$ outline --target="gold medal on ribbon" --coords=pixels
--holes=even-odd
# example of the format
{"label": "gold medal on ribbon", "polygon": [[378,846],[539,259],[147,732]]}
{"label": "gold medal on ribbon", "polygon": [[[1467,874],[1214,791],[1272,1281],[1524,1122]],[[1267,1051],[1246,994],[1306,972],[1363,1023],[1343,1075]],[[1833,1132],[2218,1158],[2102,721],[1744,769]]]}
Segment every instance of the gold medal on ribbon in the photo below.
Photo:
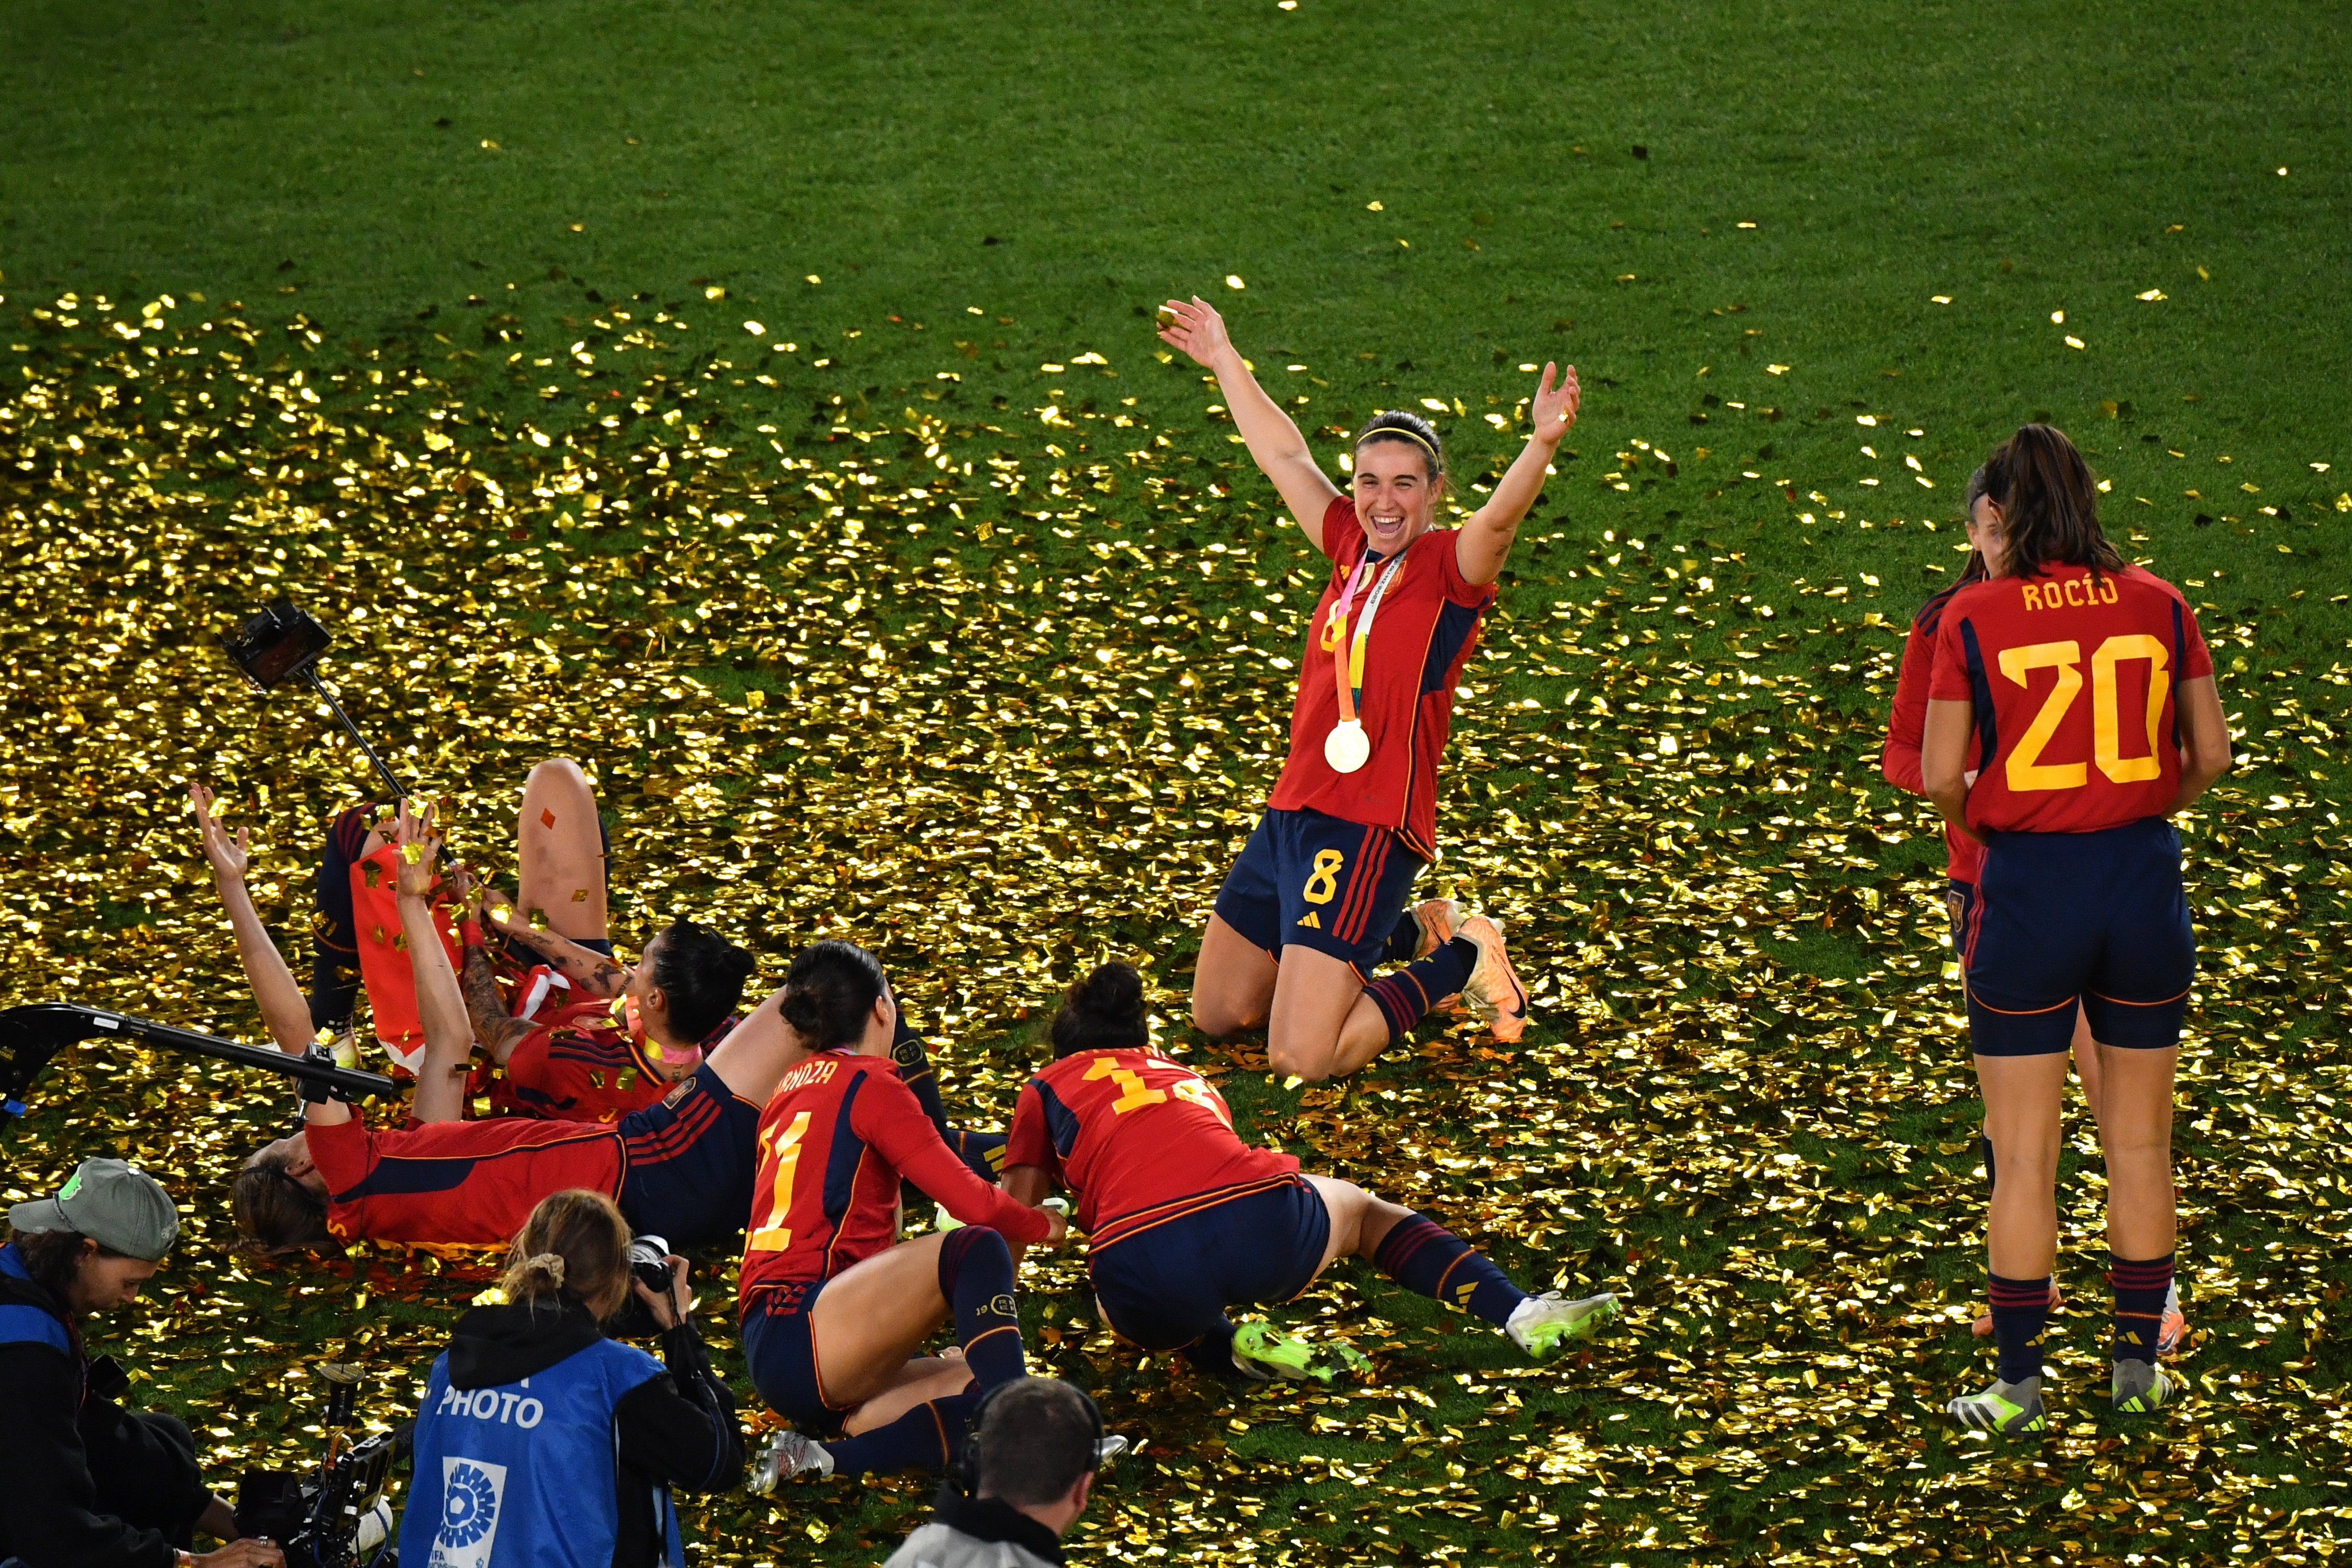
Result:
{"label": "gold medal on ribbon", "polygon": [[1366,649],[1376,611],[1405,556],[1402,551],[1386,565],[1364,603],[1361,619],[1349,637],[1348,616],[1356,590],[1371,568],[1369,554],[1352,574],[1326,628],[1333,654],[1339,721],[1325,738],[1325,761],[1336,772],[1347,775],[1361,769],[1370,758],[1371,742],[1359,716]]}

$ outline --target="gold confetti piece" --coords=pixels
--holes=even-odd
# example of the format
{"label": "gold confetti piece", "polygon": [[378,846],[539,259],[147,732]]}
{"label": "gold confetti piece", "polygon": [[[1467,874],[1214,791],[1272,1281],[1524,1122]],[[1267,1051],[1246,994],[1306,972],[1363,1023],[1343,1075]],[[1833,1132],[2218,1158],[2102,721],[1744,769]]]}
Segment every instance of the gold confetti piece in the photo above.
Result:
{"label": "gold confetti piece", "polygon": [[2063,309],[2053,310],[2050,314],[2050,320],[2054,324],[2063,324],[2065,318],[2065,314]]}
{"label": "gold confetti piece", "polygon": [[1949,305],[1953,300],[1953,297],[1945,295],[1931,296],[1931,302],[1939,305]]}
{"label": "gold confetti piece", "polygon": [[2084,342],[2079,338],[2072,335],[2066,335],[2063,340],[2065,345],[2072,349],[2080,350],[2086,348]]}
{"label": "gold confetti piece", "polygon": [[2136,299],[2142,301],[2159,301],[2169,298],[2162,289],[2153,288],[2135,295]]}
{"label": "gold confetti piece", "polygon": [[1385,209],[1381,201],[1376,199],[1367,204],[1367,210],[1374,212],[1381,212]]}
{"label": "gold confetti piece", "polygon": [[741,323],[743,331],[755,337],[765,335],[767,330],[764,324],[755,320],[747,320]]}
{"label": "gold confetti piece", "polygon": [[1786,364],[1771,363],[1765,366],[1767,374],[1777,376],[1786,374],[1791,367]]}
{"label": "gold confetti piece", "polygon": [[1223,280],[1229,289],[1239,290],[1245,289],[1246,285],[1242,278],[1236,274],[1228,274]]}
{"label": "gold confetti piece", "polygon": [[1741,220],[1736,223],[1736,227],[1741,229],[1754,229],[1758,227],[1757,222],[1747,220]]}

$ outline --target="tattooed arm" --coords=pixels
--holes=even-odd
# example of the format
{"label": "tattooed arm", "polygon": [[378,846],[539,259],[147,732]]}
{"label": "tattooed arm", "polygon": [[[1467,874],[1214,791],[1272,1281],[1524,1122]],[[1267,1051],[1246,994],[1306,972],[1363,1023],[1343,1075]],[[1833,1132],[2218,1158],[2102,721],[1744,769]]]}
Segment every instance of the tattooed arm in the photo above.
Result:
{"label": "tattooed arm", "polygon": [[487,1047],[494,1060],[503,1067],[519,1043],[530,1033],[534,1026],[527,1020],[510,1016],[499,992],[487,952],[478,945],[465,947],[461,986],[469,1020],[476,1037]]}
{"label": "tattooed arm", "polygon": [[489,925],[509,939],[532,952],[583,994],[609,1000],[619,996],[627,985],[631,971],[613,957],[579,945],[553,932],[537,929],[522,919],[504,896],[484,883],[479,889],[481,910]]}

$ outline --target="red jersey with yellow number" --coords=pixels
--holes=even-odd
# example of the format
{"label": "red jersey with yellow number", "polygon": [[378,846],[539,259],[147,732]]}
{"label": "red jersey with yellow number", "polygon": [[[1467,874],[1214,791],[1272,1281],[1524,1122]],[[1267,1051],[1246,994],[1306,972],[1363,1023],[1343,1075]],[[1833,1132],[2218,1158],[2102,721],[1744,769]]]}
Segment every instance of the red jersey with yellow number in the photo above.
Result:
{"label": "red jersey with yellow number", "polygon": [[[1334,612],[1349,576],[1367,555],[1366,536],[1351,500],[1336,497],[1323,517],[1324,548],[1333,565],[1303,647],[1287,759],[1268,803],[1276,810],[1310,809],[1358,824],[1395,829],[1423,859],[1434,858],[1435,775],[1447,737],[1454,693],[1496,591],[1463,579],[1457,559],[1458,530],[1430,530],[1410,542],[1379,601],[1366,643],[1359,716],[1370,748],[1367,763],[1353,773],[1340,773],[1325,760],[1325,741],[1340,719],[1335,666],[1349,650],[1338,645]],[[1376,561],[1358,588],[1347,628],[1349,642],[1388,562]]]}
{"label": "red jersey with yellow number", "polygon": [[1033,1077],[1020,1093],[1008,1139],[1005,1165],[1042,1168],[1071,1194],[1091,1250],[1224,1200],[1291,1181],[1300,1167],[1294,1156],[1248,1145],[1234,1132],[1226,1102],[1201,1075],[1150,1048],[1086,1051],[1060,1058]]}
{"label": "red jersey with yellow number", "polygon": [[901,1178],[909,1179],[964,1224],[990,1226],[1012,1242],[1039,1243],[1047,1236],[1048,1217],[978,1178],[947,1146],[889,1058],[834,1051],[820,1054],[785,1073],[763,1112],[757,1133],[759,1162],[740,1279],[740,1301],[747,1314],[766,1296],[810,1280],[826,1279],[895,1244]]}
{"label": "red jersey with yellow number", "polygon": [[1972,704],[1974,729],[1968,764],[1979,771],[1966,806],[1969,826],[1987,831],[2092,832],[2168,813],[2178,797],[2181,743],[2175,699],[2179,683],[2212,675],[2210,658],[2193,613],[2177,588],[2139,567],[2093,575],[2086,567],[2054,566],[2033,577],[2002,577],[1964,586],[1946,605],[1937,634],[1930,697]]}
{"label": "red jersey with yellow number", "polygon": [[355,1117],[339,1123],[312,1123],[304,1130],[309,1155],[330,1188],[328,1227],[341,1240],[498,1245],[509,1244],[537,1204],[552,1193],[582,1186],[616,1198],[625,1167],[620,1133],[610,1127],[515,1118],[477,1121],[441,1121],[373,1132]]}

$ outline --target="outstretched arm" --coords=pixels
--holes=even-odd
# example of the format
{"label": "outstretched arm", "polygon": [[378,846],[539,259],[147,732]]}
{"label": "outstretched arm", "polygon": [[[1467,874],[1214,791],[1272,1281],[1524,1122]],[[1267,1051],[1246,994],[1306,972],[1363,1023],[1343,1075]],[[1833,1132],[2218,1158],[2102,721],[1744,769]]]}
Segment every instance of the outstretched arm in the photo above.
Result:
{"label": "outstretched arm", "polygon": [[416,1121],[428,1122],[463,1120],[465,1087],[475,1037],[466,1003],[440,935],[431,901],[440,842],[433,830],[433,808],[428,806],[421,817],[411,816],[404,803],[394,821],[396,901],[411,962],[425,1051],[411,1112]]}
{"label": "outstretched arm", "polygon": [[1541,491],[1556,450],[1575,419],[1581,398],[1575,367],[1570,364],[1561,375],[1553,363],[1546,363],[1531,410],[1532,428],[1526,446],[1483,505],[1465,521],[1456,540],[1457,566],[1465,581],[1479,584],[1492,584],[1499,577],[1515,541],[1517,528]]}
{"label": "outstretched arm", "polygon": [[1311,543],[1323,552],[1323,515],[1341,491],[1318,467],[1297,424],[1264,391],[1232,342],[1218,311],[1196,295],[1190,302],[1170,300],[1162,309],[1161,339],[1214,374],[1221,392],[1254,460],[1273,484]]}
{"label": "outstretched arm", "polygon": [[201,784],[190,784],[189,795],[199,826],[203,851],[213,870],[215,887],[230,921],[241,966],[269,1034],[281,1051],[297,1057],[305,1054],[314,1040],[308,1003],[284,959],[263,927],[253,904],[245,879],[249,864],[249,829],[239,828],[233,839],[214,815],[215,796]]}

